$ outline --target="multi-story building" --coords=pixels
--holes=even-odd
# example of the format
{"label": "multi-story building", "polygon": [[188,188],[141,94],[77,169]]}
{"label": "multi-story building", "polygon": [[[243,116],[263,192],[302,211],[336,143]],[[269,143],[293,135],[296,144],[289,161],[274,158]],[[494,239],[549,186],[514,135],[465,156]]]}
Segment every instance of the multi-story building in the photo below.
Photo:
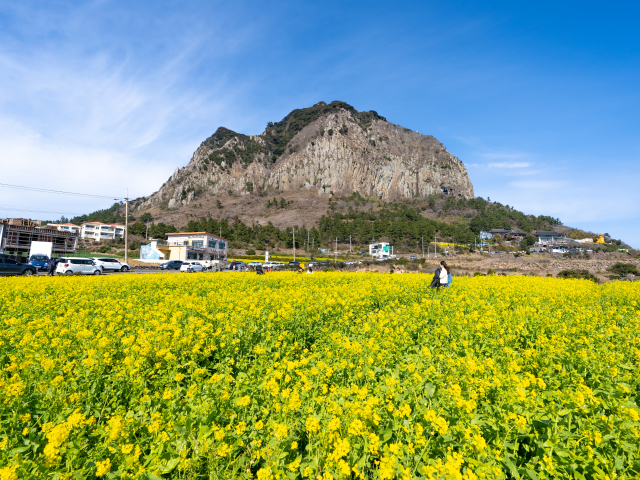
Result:
{"label": "multi-story building", "polygon": [[148,259],[180,260],[184,261],[189,260],[219,260],[227,258],[228,246],[228,240],[206,232],[179,232],[177,233],[167,233],[168,240],[165,242],[153,242],[145,251],[144,255],[149,255]]}
{"label": "multi-story building", "polygon": [[54,228],[58,230],[59,231],[77,233],[79,234],[81,230],[81,226],[76,225],[71,223],[63,223],[61,224],[49,224],[48,223],[47,228]]}
{"label": "multi-story building", "polygon": [[6,221],[0,221],[0,253],[3,251],[13,255],[20,261],[26,263],[28,255],[31,249],[32,242],[47,242],[51,243],[53,256],[59,256],[76,252],[78,241],[78,236],[77,232],[58,230],[49,226],[41,227],[40,222],[28,221],[21,219],[10,219]]}
{"label": "multi-story building", "polygon": [[126,227],[120,224],[107,224],[99,222],[88,222],[82,224],[80,228],[80,236],[84,239],[90,239],[95,241],[116,239],[120,238],[124,238]]}
{"label": "multi-story building", "polygon": [[386,242],[382,242],[375,244],[369,244],[369,253],[372,257],[383,258],[389,258],[392,252],[392,247]]}

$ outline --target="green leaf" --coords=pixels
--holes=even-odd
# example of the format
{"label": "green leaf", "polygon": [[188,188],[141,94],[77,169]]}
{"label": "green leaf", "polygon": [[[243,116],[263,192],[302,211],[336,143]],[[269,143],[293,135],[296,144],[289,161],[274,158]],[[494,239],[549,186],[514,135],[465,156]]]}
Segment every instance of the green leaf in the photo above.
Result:
{"label": "green leaf", "polygon": [[434,395],[436,388],[432,383],[428,383],[425,387],[425,394],[427,398],[431,398]]}
{"label": "green leaf", "polygon": [[506,457],[504,457],[502,461],[508,468],[511,472],[512,476],[519,480],[520,476],[516,467],[513,463],[510,458]]}
{"label": "green leaf", "polygon": [[393,435],[393,431],[390,429],[389,429],[385,431],[383,437],[383,442],[381,443],[386,443],[392,436]]}
{"label": "green leaf", "polygon": [[534,470],[527,468],[526,467],[526,471],[529,477],[533,480],[537,480],[537,475]]}

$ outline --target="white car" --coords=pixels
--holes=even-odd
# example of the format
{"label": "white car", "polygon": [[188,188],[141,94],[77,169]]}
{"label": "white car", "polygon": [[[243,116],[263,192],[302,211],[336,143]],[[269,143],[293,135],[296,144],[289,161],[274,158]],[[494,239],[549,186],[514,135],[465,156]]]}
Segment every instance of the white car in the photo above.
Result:
{"label": "white car", "polygon": [[73,274],[96,275],[100,275],[102,272],[101,268],[96,266],[92,260],[87,258],[61,258],[56,267],[56,274],[73,275]]}
{"label": "white car", "polygon": [[202,272],[204,271],[204,267],[201,263],[194,261],[185,261],[181,266],[180,271],[192,273],[193,272]]}
{"label": "white car", "polygon": [[101,268],[103,274],[106,270],[126,272],[130,271],[130,266],[126,263],[121,262],[116,259],[112,258],[100,257],[93,257],[92,259],[97,267]]}
{"label": "white car", "polygon": [[251,267],[255,267],[263,265],[261,264],[263,263],[258,261],[248,262],[247,266]]}

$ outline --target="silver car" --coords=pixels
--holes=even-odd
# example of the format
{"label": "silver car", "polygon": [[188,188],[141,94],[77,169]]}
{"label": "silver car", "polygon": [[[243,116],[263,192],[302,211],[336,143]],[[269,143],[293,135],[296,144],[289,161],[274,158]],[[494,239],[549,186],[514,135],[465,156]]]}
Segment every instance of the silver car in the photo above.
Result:
{"label": "silver car", "polygon": [[73,275],[73,274],[96,275],[100,275],[102,272],[101,268],[97,267],[91,259],[85,258],[61,258],[56,267],[56,274]]}

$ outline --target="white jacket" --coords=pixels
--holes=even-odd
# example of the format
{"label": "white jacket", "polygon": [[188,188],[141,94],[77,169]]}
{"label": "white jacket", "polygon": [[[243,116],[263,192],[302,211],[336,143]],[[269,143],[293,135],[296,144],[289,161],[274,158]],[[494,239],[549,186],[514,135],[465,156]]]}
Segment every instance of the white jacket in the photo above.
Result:
{"label": "white jacket", "polygon": [[439,280],[440,284],[445,285],[443,284],[448,284],[448,274],[447,270],[443,267],[441,265],[440,269]]}

